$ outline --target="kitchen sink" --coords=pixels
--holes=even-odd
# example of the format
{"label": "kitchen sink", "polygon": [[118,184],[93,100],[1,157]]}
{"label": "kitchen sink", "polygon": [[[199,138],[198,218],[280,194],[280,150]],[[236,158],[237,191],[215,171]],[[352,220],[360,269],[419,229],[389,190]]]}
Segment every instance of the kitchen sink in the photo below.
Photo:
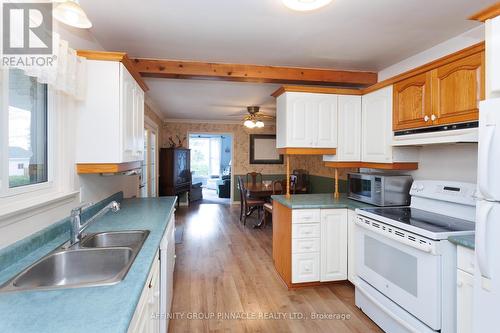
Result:
{"label": "kitchen sink", "polygon": [[28,290],[36,290],[85,287],[94,286],[110,285],[118,283],[124,279],[128,272],[150,231],[120,231],[118,232],[107,232],[87,235],[82,241],[69,248],[62,246],[30,266],[0,287],[0,292]]}
{"label": "kitchen sink", "polygon": [[118,247],[128,247],[135,248],[138,246],[142,246],[142,244],[147,237],[150,231],[120,231],[118,232],[106,232],[93,234],[88,236],[83,239],[81,243],[81,247],[86,248],[95,248]]}

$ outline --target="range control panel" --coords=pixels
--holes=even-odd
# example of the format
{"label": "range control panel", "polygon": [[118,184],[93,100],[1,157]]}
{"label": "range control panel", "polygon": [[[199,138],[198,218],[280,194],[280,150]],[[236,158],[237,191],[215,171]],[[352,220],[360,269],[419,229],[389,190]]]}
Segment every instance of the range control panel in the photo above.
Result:
{"label": "range control panel", "polygon": [[442,181],[420,180],[415,180],[412,185],[410,191],[410,195],[413,197],[420,197],[469,205],[475,205],[476,184],[462,182]]}

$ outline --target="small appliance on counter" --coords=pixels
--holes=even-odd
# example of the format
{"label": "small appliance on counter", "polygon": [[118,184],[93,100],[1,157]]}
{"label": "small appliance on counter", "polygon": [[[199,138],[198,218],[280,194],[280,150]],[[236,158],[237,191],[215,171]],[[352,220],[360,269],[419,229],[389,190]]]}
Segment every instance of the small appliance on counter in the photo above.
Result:
{"label": "small appliance on counter", "polygon": [[379,206],[406,206],[410,205],[410,196],[409,192],[413,180],[411,176],[407,175],[386,174],[378,173],[348,173],[348,197],[351,199]]}

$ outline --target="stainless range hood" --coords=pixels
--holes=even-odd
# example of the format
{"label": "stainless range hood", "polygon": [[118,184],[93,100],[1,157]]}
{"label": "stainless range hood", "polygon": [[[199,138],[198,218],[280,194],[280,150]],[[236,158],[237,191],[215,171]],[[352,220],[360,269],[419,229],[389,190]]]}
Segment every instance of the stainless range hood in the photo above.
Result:
{"label": "stainless range hood", "polygon": [[407,130],[394,132],[392,146],[415,146],[435,144],[458,143],[478,143],[478,121],[472,122],[440,126],[418,129]]}

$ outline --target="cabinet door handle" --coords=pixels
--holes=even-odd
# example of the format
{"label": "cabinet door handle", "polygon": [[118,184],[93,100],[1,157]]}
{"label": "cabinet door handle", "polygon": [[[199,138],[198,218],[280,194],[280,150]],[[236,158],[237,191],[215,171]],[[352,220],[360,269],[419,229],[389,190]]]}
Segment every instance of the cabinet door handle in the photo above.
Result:
{"label": "cabinet door handle", "polygon": [[425,115],[424,117],[424,121],[427,122],[428,122],[430,118],[428,117],[430,116]]}
{"label": "cabinet door handle", "polygon": [[432,116],[431,114],[431,120],[434,121],[438,118],[433,114]]}

